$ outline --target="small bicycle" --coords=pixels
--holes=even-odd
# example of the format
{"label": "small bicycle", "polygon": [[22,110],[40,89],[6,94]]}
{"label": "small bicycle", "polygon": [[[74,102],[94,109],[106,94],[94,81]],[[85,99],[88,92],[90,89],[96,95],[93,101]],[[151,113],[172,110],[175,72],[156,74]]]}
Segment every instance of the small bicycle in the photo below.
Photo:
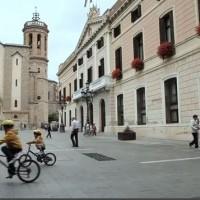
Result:
{"label": "small bicycle", "polygon": [[23,162],[27,161],[26,163],[28,166],[28,161],[31,160],[32,160],[32,158],[30,154],[34,155],[36,157],[37,161],[43,163],[43,162],[48,166],[53,166],[56,162],[56,155],[52,153],[45,153],[43,152],[42,154],[33,152],[31,149],[31,144],[27,144],[29,145],[27,153],[20,156],[19,160],[23,163]]}
{"label": "small bicycle", "polygon": [[[15,166],[15,174],[13,175],[17,175],[20,180],[26,183],[31,183],[35,181],[40,175],[40,167],[38,163],[36,161],[32,160],[25,161],[21,162],[19,158],[15,157],[17,158],[14,158],[13,162]],[[4,167],[8,168],[8,164],[0,159],[0,165],[1,163]],[[6,156],[4,155],[0,155],[0,157],[2,157],[6,158]]]}

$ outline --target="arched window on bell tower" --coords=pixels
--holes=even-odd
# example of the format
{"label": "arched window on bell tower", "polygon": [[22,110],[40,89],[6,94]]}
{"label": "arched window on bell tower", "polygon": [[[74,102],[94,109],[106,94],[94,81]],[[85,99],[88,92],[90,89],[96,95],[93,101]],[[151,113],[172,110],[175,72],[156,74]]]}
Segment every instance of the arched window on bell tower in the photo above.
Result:
{"label": "arched window on bell tower", "polygon": [[31,34],[30,32],[29,37],[28,43],[31,48],[32,46],[32,32]]}
{"label": "arched window on bell tower", "polygon": [[41,35],[39,33],[37,36],[37,48],[40,49],[41,47]]}

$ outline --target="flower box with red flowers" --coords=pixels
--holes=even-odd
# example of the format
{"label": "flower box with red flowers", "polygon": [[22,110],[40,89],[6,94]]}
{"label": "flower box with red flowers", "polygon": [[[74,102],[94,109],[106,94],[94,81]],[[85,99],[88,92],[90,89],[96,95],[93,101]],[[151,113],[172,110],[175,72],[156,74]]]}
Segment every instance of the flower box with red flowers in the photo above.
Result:
{"label": "flower box with red flowers", "polygon": [[200,37],[200,26],[199,24],[196,28],[196,32]]}
{"label": "flower box with red flowers", "polygon": [[115,68],[112,72],[112,77],[113,79],[117,79],[117,80],[121,79],[122,75],[122,73],[120,69],[119,68]]}
{"label": "flower box with red flowers", "polygon": [[174,45],[170,42],[164,42],[163,44],[162,42],[158,48],[158,49],[157,53],[159,57],[163,59],[168,58],[174,55],[174,50],[175,52]]}
{"label": "flower box with red flowers", "polygon": [[139,71],[143,69],[144,68],[144,64],[143,60],[142,60],[139,58],[134,58],[131,64],[132,65],[132,69],[133,68],[137,71]]}
{"label": "flower box with red flowers", "polygon": [[65,102],[66,101],[70,102],[71,101],[71,97],[70,96],[66,96],[65,98]]}

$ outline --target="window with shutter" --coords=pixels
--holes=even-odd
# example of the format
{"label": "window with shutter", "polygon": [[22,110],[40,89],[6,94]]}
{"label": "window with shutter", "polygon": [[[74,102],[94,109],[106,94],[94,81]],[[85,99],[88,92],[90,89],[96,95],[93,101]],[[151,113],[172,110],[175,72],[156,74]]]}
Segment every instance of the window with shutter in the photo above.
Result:
{"label": "window with shutter", "polygon": [[138,125],[145,125],[146,123],[146,109],[145,94],[145,88],[141,88],[137,90],[137,119]]}
{"label": "window with shutter", "polygon": [[165,81],[165,98],[166,116],[166,123],[177,123],[179,122],[178,109],[178,103],[177,86],[177,80],[176,78],[172,78]]}
{"label": "window with shutter", "polygon": [[117,96],[117,109],[118,123],[119,126],[123,126],[124,124],[124,117],[123,102],[123,94],[121,94]]}
{"label": "window with shutter", "polygon": [[104,75],[104,59],[103,57],[100,61],[99,72],[99,77],[105,76]]}
{"label": "window with shutter", "polygon": [[200,21],[200,0],[197,0],[198,8],[198,13],[199,23]]}
{"label": "window with shutter", "polygon": [[138,5],[136,9],[131,12],[131,22],[133,23],[138,19],[141,17],[141,5]]}
{"label": "window with shutter", "polygon": [[77,91],[77,79],[75,79],[74,82],[74,92]]}
{"label": "window with shutter", "polygon": [[119,34],[120,36],[121,30],[121,25],[119,25],[115,28],[114,29],[114,38],[116,38]]}
{"label": "window with shutter", "polygon": [[161,18],[159,20],[160,36],[160,43],[167,42],[172,42],[170,43],[175,44],[174,37],[174,32],[173,15],[173,11],[171,11],[169,12]]}
{"label": "window with shutter", "polygon": [[88,70],[88,83],[91,83],[92,81],[92,68],[91,66]]}
{"label": "window with shutter", "polygon": [[134,58],[140,58],[142,60],[144,59],[143,48],[143,35],[144,34],[140,33],[135,37],[133,39],[133,43],[134,49],[133,47],[134,51]]}

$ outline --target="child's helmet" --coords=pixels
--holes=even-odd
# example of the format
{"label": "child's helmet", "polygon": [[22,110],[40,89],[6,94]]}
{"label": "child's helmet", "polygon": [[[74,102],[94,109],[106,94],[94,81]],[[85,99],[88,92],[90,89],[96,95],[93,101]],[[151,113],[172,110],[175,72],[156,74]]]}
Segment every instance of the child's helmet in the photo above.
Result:
{"label": "child's helmet", "polygon": [[37,135],[42,135],[41,131],[38,129],[37,129],[32,132]]}

